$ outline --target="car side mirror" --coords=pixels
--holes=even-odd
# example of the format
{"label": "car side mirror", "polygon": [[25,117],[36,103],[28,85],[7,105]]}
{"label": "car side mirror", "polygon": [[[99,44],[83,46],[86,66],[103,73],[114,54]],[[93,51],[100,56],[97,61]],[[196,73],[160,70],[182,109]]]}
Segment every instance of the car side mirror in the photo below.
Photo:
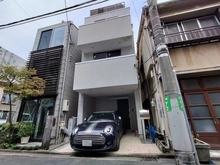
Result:
{"label": "car side mirror", "polygon": [[118,120],[121,120],[121,116],[117,117],[120,119]]}
{"label": "car side mirror", "polygon": [[86,119],[88,118],[84,118],[84,121],[88,120]]}

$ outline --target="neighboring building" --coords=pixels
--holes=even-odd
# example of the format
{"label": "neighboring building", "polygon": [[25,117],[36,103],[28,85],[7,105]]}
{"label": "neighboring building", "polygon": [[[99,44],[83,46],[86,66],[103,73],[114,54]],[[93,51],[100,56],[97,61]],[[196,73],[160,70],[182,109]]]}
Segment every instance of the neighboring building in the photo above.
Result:
{"label": "neighboring building", "polygon": [[89,117],[90,114],[95,111],[108,111],[117,110],[122,117],[124,124],[124,128],[127,130],[138,130],[141,138],[143,138],[143,134],[139,115],[139,111],[142,107],[140,100],[140,94],[138,87],[137,61],[134,52],[133,34],[129,8],[125,8],[124,3],[121,3],[109,6],[92,10],[89,17],[85,18],[85,24],[79,27],[78,45],[82,52],[82,62],[76,64],[73,89],[79,93],[79,99],[77,119],[77,123],[81,123],[83,119]]}
{"label": "neighboring building", "polygon": [[53,116],[53,122],[51,135],[49,135],[51,139],[51,143],[58,143],[60,140],[60,126],[63,125],[67,127],[67,122],[70,117],[77,115],[78,97],[78,93],[72,90],[74,73],[75,63],[80,61],[81,57],[81,51],[76,47],[77,43],[78,31],[77,27],[70,22],[64,22],[58,24],[39,29],[38,30],[35,41],[33,46],[33,50],[30,54],[29,59],[27,63],[27,68],[35,68],[37,71],[37,76],[44,79],[46,81],[46,85],[44,95],[24,101],[21,107],[19,116],[17,121],[32,121],[35,125],[35,132],[32,138],[33,141],[41,141],[44,134],[45,126],[48,124],[46,120],[48,116]]}
{"label": "neighboring building", "polygon": [[27,61],[22,58],[16,55],[0,46],[0,65],[5,65],[3,66],[7,65],[12,66],[25,67],[26,63],[26,62]]}
{"label": "neighboring building", "polygon": [[[161,21],[163,25],[166,41],[169,51],[174,70],[175,69],[187,114],[193,136],[209,143],[212,149],[220,149],[220,75],[220,9],[220,0],[177,0],[157,5]],[[172,141],[169,130],[168,121],[166,113],[166,107],[164,102],[163,87],[160,69],[158,63],[158,59],[154,53],[155,47],[153,40],[152,33],[148,12],[148,7],[144,7],[143,9],[139,32],[137,47],[138,51],[139,69],[141,76],[142,95],[144,108],[148,108],[150,107],[154,125],[157,131],[158,132],[164,135],[164,131],[170,141]]]}
{"label": "neighboring building", "polygon": [[[16,55],[0,46],[0,65],[3,66],[12,66],[21,67],[25,67],[26,63],[26,60]],[[0,107],[0,124],[6,122],[9,116],[9,108],[10,110],[9,103],[9,95],[5,93],[4,94],[3,88],[0,88],[0,100],[1,98]],[[12,116],[15,117],[16,117],[16,111],[17,113],[20,107],[20,101],[17,101],[12,103]],[[12,94],[12,98],[14,97]]]}

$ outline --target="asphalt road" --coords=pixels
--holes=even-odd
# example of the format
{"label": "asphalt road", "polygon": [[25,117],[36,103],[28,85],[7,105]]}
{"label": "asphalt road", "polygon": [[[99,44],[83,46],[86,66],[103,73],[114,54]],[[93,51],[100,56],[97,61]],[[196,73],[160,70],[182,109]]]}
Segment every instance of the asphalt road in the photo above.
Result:
{"label": "asphalt road", "polygon": [[57,155],[37,154],[17,153],[12,153],[0,152],[0,165],[173,165],[175,164],[173,159],[164,159],[146,158],[126,157],[113,157],[95,156],[97,157],[90,156],[76,157],[78,156]]}

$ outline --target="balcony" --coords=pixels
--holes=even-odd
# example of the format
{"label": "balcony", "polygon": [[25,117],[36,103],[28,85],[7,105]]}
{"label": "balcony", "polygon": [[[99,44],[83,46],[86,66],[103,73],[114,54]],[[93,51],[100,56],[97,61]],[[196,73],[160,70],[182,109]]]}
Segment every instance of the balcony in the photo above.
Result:
{"label": "balcony", "polygon": [[123,56],[103,59],[84,62],[76,63],[74,79],[74,83],[73,90],[74,90],[80,93],[86,94],[90,96],[104,96],[109,95],[107,96],[122,95],[132,93],[138,86],[137,71],[135,66],[136,62],[136,55],[125,55]]}
{"label": "balcony", "polygon": [[133,38],[132,27],[130,17],[129,15],[124,15],[126,16],[122,16],[114,18],[97,21],[94,23],[87,24],[79,27],[78,41],[78,45],[81,50],[85,53],[98,52],[109,50],[119,49],[123,47],[131,46],[133,42]]}
{"label": "balcony", "polygon": [[169,48],[175,48],[182,47],[186,46],[195,45],[206,43],[219,41],[220,39],[220,25],[217,26],[207,27],[206,28],[196,29],[188,31],[178,32],[179,33],[166,34],[165,37],[166,42]]}

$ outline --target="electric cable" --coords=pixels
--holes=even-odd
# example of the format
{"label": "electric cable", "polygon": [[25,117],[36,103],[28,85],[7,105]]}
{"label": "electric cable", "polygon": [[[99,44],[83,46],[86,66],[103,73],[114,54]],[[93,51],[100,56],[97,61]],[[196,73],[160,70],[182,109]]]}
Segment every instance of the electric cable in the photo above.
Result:
{"label": "electric cable", "polygon": [[[29,17],[31,17],[24,9],[16,0],[14,0],[15,2],[25,14]],[[40,26],[36,21],[35,23],[40,27]]]}
{"label": "electric cable", "polygon": [[[94,3],[91,2],[94,2],[98,0],[89,0],[91,1],[87,1],[80,4],[75,5],[62,9],[51,12],[44,14],[40,15],[25,19],[9,23],[0,25],[0,30],[3,29],[11,27],[16,26],[27,23],[35,21],[41,19],[54,16],[57,15],[59,15],[65,13],[67,10],[68,12],[71,11],[76,10],[87,7],[102,3],[109,1],[110,0],[104,0],[100,2]],[[91,3],[93,4],[88,4]],[[86,5],[87,4],[89,5]]]}

